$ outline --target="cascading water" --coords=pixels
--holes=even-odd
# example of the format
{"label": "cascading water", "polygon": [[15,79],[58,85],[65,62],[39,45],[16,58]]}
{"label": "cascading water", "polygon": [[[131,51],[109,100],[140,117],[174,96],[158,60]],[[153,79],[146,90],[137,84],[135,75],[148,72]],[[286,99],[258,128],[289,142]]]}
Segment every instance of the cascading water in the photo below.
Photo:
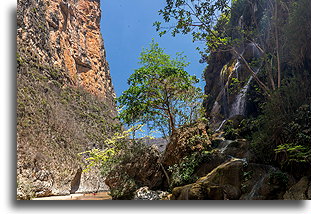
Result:
{"label": "cascading water", "polygon": [[[251,75],[248,80],[244,87],[243,87],[239,93],[236,97],[234,102],[232,105],[230,113],[230,117],[232,117],[238,115],[245,115],[246,99],[247,92],[250,86],[250,84],[253,79],[253,75]],[[256,75],[259,71],[259,69],[256,69],[255,72]]]}
{"label": "cascading water", "polygon": [[224,153],[228,146],[233,142],[235,141],[232,140],[226,140],[222,141],[219,145],[218,148],[220,152],[220,153]]}
{"label": "cascading water", "polygon": [[[246,96],[248,89],[249,91],[250,84],[253,79],[253,75],[251,75],[248,80],[247,82],[236,97],[234,102],[231,106],[231,111],[230,109],[229,117],[232,117],[238,115],[245,115],[246,100]],[[253,42],[248,45],[251,48],[252,52],[252,56],[256,58],[260,57],[261,54],[257,44]],[[237,77],[239,80],[238,75],[238,70],[240,66],[240,62],[238,59],[237,62],[234,68]],[[259,68],[255,69],[255,73],[256,75],[259,71]]]}
{"label": "cascading water", "polygon": [[234,71],[236,75],[236,78],[239,79],[239,69],[241,65],[240,60],[238,59],[234,67]]}
{"label": "cascading water", "polygon": [[225,120],[227,119],[223,120],[219,126],[215,131],[215,132],[219,132],[227,120]]}
{"label": "cascading water", "polygon": [[253,77],[254,76],[251,76],[246,84],[241,90],[237,96],[236,95],[235,101],[232,105],[230,113],[230,117],[238,115],[244,115],[246,102],[246,94],[249,88],[250,82],[252,81]]}
{"label": "cascading water", "polygon": [[[243,71],[241,71],[242,63],[241,56],[249,57],[249,59],[254,58],[258,58],[263,54],[260,48],[254,41],[246,45],[248,46],[241,48],[239,52],[240,57],[236,59],[232,72],[228,75],[227,67],[224,67],[221,71],[220,80],[221,90],[218,95],[215,101],[211,111],[212,120],[215,127],[214,126],[215,131],[220,131],[224,124],[226,120],[234,116],[239,115],[245,115],[247,93],[250,87],[250,85],[254,77],[251,75],[244,86],[240,90],[236,96],[232,99],[232,95],[230,95],[229,88],[230,80],[234,77],[239,80],[240,78],[245,76]],[[259,68],[254,68],[255,73],[259,72]],[[231,101],[231,104],[228,103]]]}
{"label": "cascading water", "polygon": [[[273,172],[277,171],[277,169],[273,167],[268,165],[257,164],[256,163],[257,167],[264,169],[263,170],[262,174],[263,173],[254,184],[250,192],[250,193],[245,196],[244,196],[243,200],[252,200],[257,199],[260,195],[260,190],[262,187],[265,181]],[[254,163],[253,165],[255,165]]]}

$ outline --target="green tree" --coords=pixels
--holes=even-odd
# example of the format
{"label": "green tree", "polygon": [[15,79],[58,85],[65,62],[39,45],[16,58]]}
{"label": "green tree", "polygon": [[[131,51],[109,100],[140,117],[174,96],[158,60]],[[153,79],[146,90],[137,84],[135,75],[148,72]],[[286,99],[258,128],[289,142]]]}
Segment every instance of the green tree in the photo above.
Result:
{"label": "green tree", "polygon": [[151,129],[157,129],[162,132],[164,136],[173,134],[176,128],[181,125],[192,122],[197,119],[199,114],[203,97],[203,94],[199,88],[194,85],[200,81],[196,77],[188,74],[184,69],[190,64],[185,61],[186,57],[179,53],[173,60],[169,55],[165,54],[163,49],[159,47],[158,43],[153,41],[148,49],[144,49],[140,55],[140,63],[142,67],[138,69],[132,74],[128,80],[129,87],[118,99],[122,111],[120,112],[119,117],[125,124],[130,125],[141,123],[148,124]]}
{"label": "green tree", "polygon": [[[204,51],[200,52],[205,59],[209,53],[229,51],[237,56],[243,63],[259,86],[266,94],[270,96],[271,90],[275,90],[274,81],[272,74],[270,76],[271,87],[263,80],[259,79],[255,71],[251,66],[252,62],[246,60],[238,50],[241,45],[246,42],[253,42],[262,53],[263,57],[269,54],[268,50],[269,44],[266,48],[266,43],[256,34],[259,29],[258,17],[254,11],[257,11],[258,7],[268,7],[269,15],[270,26],[274,26],[274,30],[269,31],[270,35],[267,38],[275,37],[273,52],[274,57],[277,61],[276,68],[278,88],[280,87],[281,81],[281,50],[279,26],[281,21],[284,17],[281,16],[281,9],[279,5],[283,5],[283,1],[279,0],[270,1],[267,6],[266,1],[248,0],[218,0],[212,1],[190,0],[166,0],[166,6],[158,12],[162,16],[165,23],[170,23],[170,26],[163,26],[163,23],[158,21],[154,23],[161,36],[169,32],[174,36],[179,33],[184,34],[192,33],[193,41],[202,41],[206,43]],[[243,18],[245,12],[253,24],[249,26],[240,26],[239,19]],[[267,57],[262,59],[267,61]]]}

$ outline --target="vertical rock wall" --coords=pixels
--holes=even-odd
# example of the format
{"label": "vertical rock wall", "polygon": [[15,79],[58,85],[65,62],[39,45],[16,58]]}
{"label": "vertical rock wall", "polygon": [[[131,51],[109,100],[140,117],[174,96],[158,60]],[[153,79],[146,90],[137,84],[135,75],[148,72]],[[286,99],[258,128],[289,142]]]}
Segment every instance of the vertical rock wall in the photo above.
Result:
{"label": "vertical rock wall", "polygon": [[18,6],[17,41],[18,45],[32,49],[38,54],[40,63],[47,63],[53,66],[64,69],[68,74],[70,78],[71,84],[81,86],[91,93],[104,97],[111,100],[115,96],[111,80],[108,62],[105,57],[106,55],[103,40],[100,31],[100,20],[101,16],[100,1],[92,0],[18,0]]}
{"label": "vertical rock wall", "polygon": [[105,190],[104,180],[97,168],[83,174],[82,170],[85,166],[79,153],[94,148],[103,148],[105,139],[116,130],[113,118],[116,114],[115,101],[115,93],[111,81],[109,66],[105,57],[105,51],[100,30],[100,23],[101,13],[99,0],[18,0],[17,5],[17,199],[28,199],[32,197],[55,195],[63,195],[76,192],[92,192]]}

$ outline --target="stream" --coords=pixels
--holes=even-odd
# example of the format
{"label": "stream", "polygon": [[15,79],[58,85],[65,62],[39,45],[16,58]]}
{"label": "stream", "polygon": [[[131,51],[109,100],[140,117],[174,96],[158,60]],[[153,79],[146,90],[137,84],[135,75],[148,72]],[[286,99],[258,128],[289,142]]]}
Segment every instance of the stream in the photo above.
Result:
{"label": "stream", "polygon": [[42,197],[34,198],[31,200],[112,200],[111,195],[110,197],[109,192],[101,192],[97,193],[73,194],[62,196],[56,196]]}

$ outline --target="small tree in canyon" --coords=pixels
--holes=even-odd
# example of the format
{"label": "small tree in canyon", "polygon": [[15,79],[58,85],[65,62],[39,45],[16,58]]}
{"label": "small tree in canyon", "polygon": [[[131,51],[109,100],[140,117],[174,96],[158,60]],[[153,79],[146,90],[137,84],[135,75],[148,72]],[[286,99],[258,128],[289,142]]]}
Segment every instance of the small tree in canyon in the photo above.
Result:
{"label": "small tree in canyon", "polygon": [[130,125],[141,123],[148,124],[150,129],[156,129],[162,132],[165,137],[174,133],[177,127],[184,124],[190,123],[197,119],[200,112],[201,104],[203,98],[203,94],[200,89],[194,85],[200,81],[194,76],[189,75],[184,68],[190,64],[185,61],[185,56],[178,54],[176,58],[172,59],[169,55],[165,54],[163,49],[159,47],[158,43],[153,41],[149,48],[143,50],[140,56],[140,63],[142,67],[136,70],[128,79],[129,89],[123,92],[118,101],[122,110],[119,117],[125,124]]}

